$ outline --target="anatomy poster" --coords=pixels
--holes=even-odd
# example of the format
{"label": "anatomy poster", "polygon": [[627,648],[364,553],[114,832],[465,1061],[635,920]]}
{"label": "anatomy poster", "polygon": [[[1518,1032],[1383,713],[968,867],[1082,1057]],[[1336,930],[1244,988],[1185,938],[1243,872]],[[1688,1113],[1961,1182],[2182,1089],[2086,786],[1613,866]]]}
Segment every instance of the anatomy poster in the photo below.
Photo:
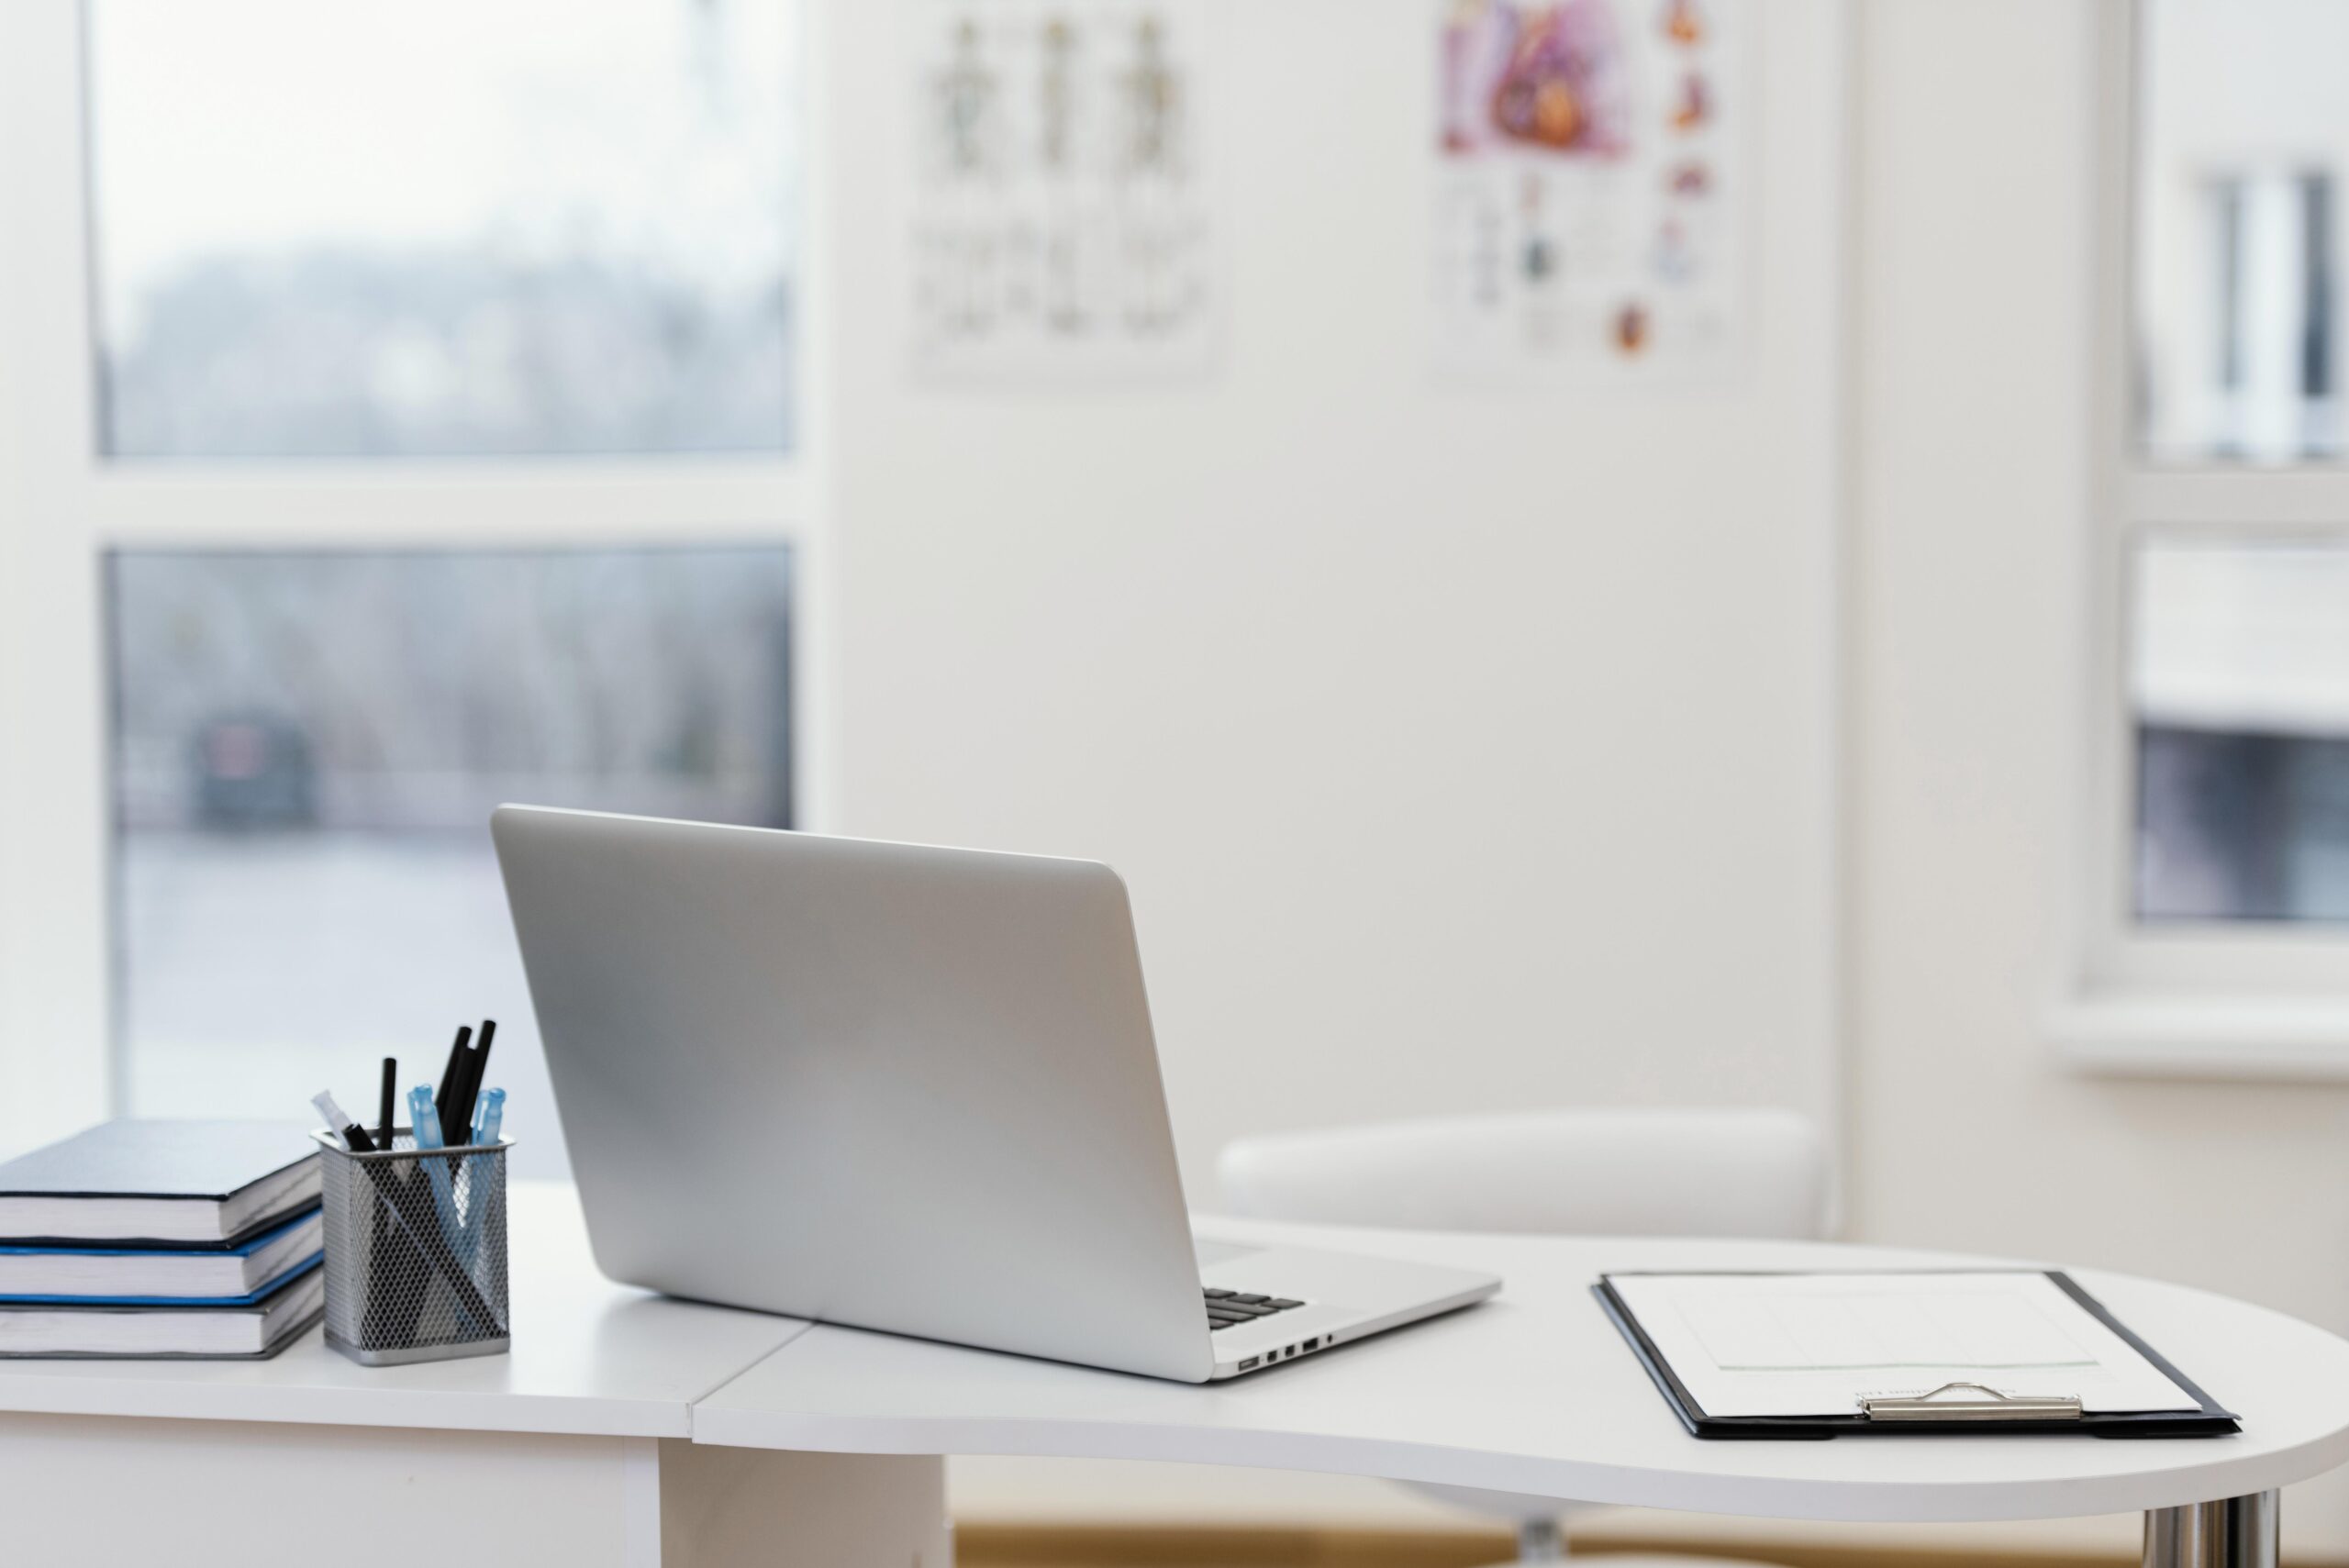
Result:
{"label": "anatomy poster", "polygon": [[915,350],[925,370],[1021,381],[1197,373],[1214,358],[1219,283],[1215,274],[1202,76],[1209,0],[934,0],[917,10],[918,172],[914,227]]}
{"label": "anatomy poster", "polygon": [[1439,18],[1432,270],[1437,360],[1452,367],[1620,377],[1718,367],[1740,349],[1746,308],[1753,39],[1759,0],[1442,0]]}

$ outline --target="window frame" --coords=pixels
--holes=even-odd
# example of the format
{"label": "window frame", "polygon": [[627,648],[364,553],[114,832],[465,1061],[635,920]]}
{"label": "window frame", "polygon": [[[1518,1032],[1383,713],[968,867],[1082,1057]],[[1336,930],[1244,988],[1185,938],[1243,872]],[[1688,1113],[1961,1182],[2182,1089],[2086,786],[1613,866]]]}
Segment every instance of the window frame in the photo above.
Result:
{"label": "window frame", "polygon": [[120,1110],[124,1077],[117,1027],[103,589],[104,556],[117,547],[238,550],[406,548],[495,549],[783,542],[794,550],[792,795],[804,826],[829,822],[828,550],[821,453],[828,419],[816,395],[826,291],[814,233],[826,199],[816,72],[804,66],[820,38],[820,6],[801,5],[794,113],[803,159],[792,380],[796,450],[773,457],[686,454],[576,458],[112,460],[101,455],[94,354],[83,0],[24,0],[0,7],[0,729],[10,755],[39,765],[0,766],[0,1070],[13,1088],[0,1102],[0,1152]]}
{"label": "window frame", "polygon": [[2046,1029],[2068,1062],[2088,1070],[2221,1077],[2349,1078],[2349,927],[2213,921],[2139,922],[2132,915],[2136,779],[2129,674],[2135,551],[2152,539],[2349,545],[2349,461],[2302,462],[2290,467],[2155,461],[2139,439],[2131,399],[2137,353],[2135,245],[2139,0],[2102,0],[2099,5],[2094,208],[2091,456],[2084,568],[2086,607],[2074,840],[2078,852],[2056,897],[2069,912],[2064,962]]}

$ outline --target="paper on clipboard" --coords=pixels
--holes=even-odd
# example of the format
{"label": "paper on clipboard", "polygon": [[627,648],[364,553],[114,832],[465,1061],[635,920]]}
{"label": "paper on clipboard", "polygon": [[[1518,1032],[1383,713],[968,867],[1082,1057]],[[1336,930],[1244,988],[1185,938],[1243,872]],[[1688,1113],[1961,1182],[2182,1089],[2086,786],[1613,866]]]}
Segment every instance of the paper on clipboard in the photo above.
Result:
{"label": "paper on clipboard", "polygon": [[1614,1274],[1609,1279],[1699,1408],[1709,1418],[1854,1415],[1864,1398],[1917,1395],[1951,1382],[1976,1383],[2010,1396],[2076,1396],[2088,1414],[2197,1410],[2199,1402],[2042,1272],[1769,1274]]}

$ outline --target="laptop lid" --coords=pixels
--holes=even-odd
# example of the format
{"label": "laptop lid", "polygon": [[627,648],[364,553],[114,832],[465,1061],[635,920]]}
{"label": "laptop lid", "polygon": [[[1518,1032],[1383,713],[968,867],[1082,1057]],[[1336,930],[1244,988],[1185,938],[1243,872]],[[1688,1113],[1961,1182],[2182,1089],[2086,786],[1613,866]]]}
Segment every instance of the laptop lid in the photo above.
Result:
{"label": "laptop lid", "polygon": [[1127,896],[1115,873],[1096,863],[507,805],[491,826],[597,1264],[612,1278],[695,1298],[1185,1380],[1206,1379],[1213,1362]]}

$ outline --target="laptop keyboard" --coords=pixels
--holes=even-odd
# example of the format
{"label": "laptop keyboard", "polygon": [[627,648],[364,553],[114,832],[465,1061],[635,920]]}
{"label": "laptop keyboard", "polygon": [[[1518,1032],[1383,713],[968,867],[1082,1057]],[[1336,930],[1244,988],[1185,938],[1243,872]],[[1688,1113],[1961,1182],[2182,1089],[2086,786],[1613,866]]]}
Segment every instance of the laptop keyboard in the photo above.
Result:
{"label": "laptop keyboard", "polygon": [[1212,1330],[1249,1322],[1306,1305],[1302,1301],[1208,1287],[1202,1290]]}

